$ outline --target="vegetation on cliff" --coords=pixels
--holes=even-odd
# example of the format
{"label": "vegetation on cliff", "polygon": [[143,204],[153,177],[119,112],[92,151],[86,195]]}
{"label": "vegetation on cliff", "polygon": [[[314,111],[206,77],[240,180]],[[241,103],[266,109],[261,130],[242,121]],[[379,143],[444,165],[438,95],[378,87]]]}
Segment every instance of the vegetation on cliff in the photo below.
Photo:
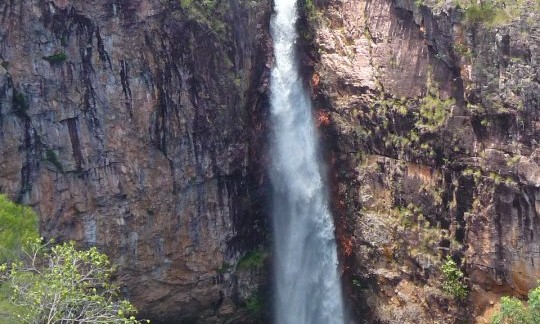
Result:
{"label": "vegetation on cliff", "polygon": [[441,268],[444,278],[443,285],[442,287],[444,291],[450,294],[456,298],[461,300],[466,298],[468,293],[467,288],[463,283],[464,274],[457,266],[454,260],[448,255],[447,258],[443,263]]}
{"label": "vegetation on cliff", "polygon": [[495,27],[507,24],[519,18],[522,13],[530,7],[526,4],[536,5],[537,9],[540,5],[540,1],[520,0],[491,0],[487,1],[465,0],[454,0],[450,2],[439,0],[416,0],[416,5],[424,5],[436,9],[441,9],[449,4],[459,10],[463,11],[465,20],[467,23],[474,24],[482,24],[488,27]]}
{"label": "vegetation on cliff", "polygon": [[407,322],[440,323],[470,322],[479,315],[479,310],[492,310],[484,291],[497,295],[511,291],[525,291],[534,285],[538,266],[536,249],[538,226],[536,222],[538,171],[537,145],[538,127],[537,36],[538,0],[437,0],[409,1],[331,1],[315,1],[323,23],[314,25],[313,55],[305,66],[314,66],[313,88],[316,106],[329,112],[331,122],[320,127],[328,142],[335,185],[333,195],[339,221],[337,227],[342,248],[345,278],[349,279],[357,318],[370,322],[401,323]]}
{"label": "vegetation on cliff", "polygon": [[501,302],[500,311],[493,316],[492,320],[492,324],[529,324],[540,323],[540,286],[539,286],[529,292],[527,305],[525,305],[518,299],[514,297],[502,297]]}
{"label": "vegetation on cliff", "polygon": [[22,246],[25,241],[35,239],[39,237],[37,230],[37,218],[33,211],[28,207],[16,204],[12,202],[4,195],[0,195],[0,264],[22,257]]}
{"label": "vegetation on cliff", "polygon": [[37,216],[29,208],[14,204],[5,197],[0,195],[0,257],[3,262],[0,266],[0,321],[7,323],[64,323],[68,322],[89,323],[141,323],[133,316],[137,311],[129,301],[119,299],[119,288],[110,282],[114,270],[106,255],[101,253],[94,247],[83,251],[77,250],[73,242],[55,245],[50,242],[44,244],[37,230]]}

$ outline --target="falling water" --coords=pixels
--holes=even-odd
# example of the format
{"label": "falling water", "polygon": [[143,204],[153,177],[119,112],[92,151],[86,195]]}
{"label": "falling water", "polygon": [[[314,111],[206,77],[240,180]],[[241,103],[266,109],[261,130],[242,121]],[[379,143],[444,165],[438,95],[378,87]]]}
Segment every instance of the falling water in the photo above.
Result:
{"label": "falling water", "polygon": [[297,9],[295,0],[274,0],[275,12],[271,27],[276,61],[271,76],[271,105],[273,132],[273,143],[272,150],[273,162],[271,175],[274,188],[274,239],[276,258],[276,283],[275,316],[277,324],[344,324],[342,295],[338,272],[338,264],[333,222],[329,210],[325,188],[320,171],[317,137],[312,115],[310,99],[305,91],[299,72],[295,53]]}

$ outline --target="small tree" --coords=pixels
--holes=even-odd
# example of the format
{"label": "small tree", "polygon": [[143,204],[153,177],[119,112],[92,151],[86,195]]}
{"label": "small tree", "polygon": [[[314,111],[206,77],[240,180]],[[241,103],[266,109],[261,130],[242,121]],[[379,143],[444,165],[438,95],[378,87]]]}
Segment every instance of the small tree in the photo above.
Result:
{"label": "small tree", "polygon": [[133,317],[137,310],[127,301],[119,299],[119,288],[111,283],[113,269],[106,255],[99,252],[94,248],[83,251],[77,250],[73,242],[56,245],[49,243],[43,244],[37,229],[37,217],[30,208],[11,203],[5,196],[0,195],[0,323],[54,324],[61,323],[141,323]]}
{"label": "small tree", "polygon": [[63,244],[50,247],[50,244],[42,244],[40,239],[29,242],[25,250],[26,256],[24,261],[13,262],[10,266],[5,264],[0,267],[3,276],[3,280],[11,289],[10,299],[19,311],[15,315],[21,322],[30,324],[75,323],[140,323],[132,316],[137,311],[127,300],[118,300],[119,288],[109,282],[113,271],[107,256],[99,252],[94,248],[83,251],[76,250],[73,242]]}
{"label": "small tree", "polygon": [[467,286],[462,283],[464,275],[457,265],[449,255],[443,263],[441,269],[444,277],[443,286],[443,290],[456,298],[462,300],[468,295]]}
{"label": "small tree", "polygon": [[13,203],[4,195],[0,195],[0,263],[9,262],[13,260],[18,259],[22,256],[22,246],[25,241],[35,239],[39,237],[38,230],[38,218],[31,208]]}
{"label": "small tree", "polygon": [[528,302],[526,307],[518,298],[504,296],[501,299],[499,312],[494,315],[492,319],[492,324],[533,324],[540,323],[540,286],[528,292]]}

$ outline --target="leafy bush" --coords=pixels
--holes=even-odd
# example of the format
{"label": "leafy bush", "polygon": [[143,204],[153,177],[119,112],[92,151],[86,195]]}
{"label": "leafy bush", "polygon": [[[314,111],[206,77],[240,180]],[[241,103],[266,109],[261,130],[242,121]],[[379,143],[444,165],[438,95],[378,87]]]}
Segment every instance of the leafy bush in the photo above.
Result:
{"label": "leafy bush", "polygon": [[483,1],[479,3],[475,0],[454,0],[460,7],[464,9],[465,19],[468,23],[475,24],[483,24],[489,27],[493,27],[506,24],[519,17],[522,12],[528,8],[525,1],[521,0],[497,0]]}
{"label": "leafy bush", "polygon": [[311,24],[313,24],[317,22],[319,18],[319,13],[317,8],[313,2],[313,0],[305,0],[303,7],[306,16],[308,20]]}
{"label": "leafy bush", "polygon": [[452,98],[444,100],[440,99],[438,95],[435,95],[430,92],[426,97],[422,99],[419,112],[415,113],[418,120],[415,126],[423,132],[434,132],[443,126],[450,114],[452,108],[455,104],[455,100]]}
{"label": "leafy bush", "polygon": [[464,285],[462,281],[464,276],[461,270],[457,266],[457,265],[449,255],[443,263],[441,269],[444,277],[443,284],[443,290],[454,297],[461,300],[467,296],[468,292],[466,285]]}
{"label": "leafy bush", "polygon": [[9,262],[14,261],[22,256],[22,249],[23,243],[29,240],[35,239],[39,237],[38,228],[38,218],[31,208],[19,205],[12,202],[4,195],[0,195],[0,263]]}
{"label": "leafy bush", "polygon": [[246,300],[246,308],[248,311],[250,315],[257,318],[258,317],[263,313],[264,309],[264,304],[262,299],[259,294],[254,294]]}
{"label": "leafy bush", "polygon": [[226,35],[228,27],[223,20],[223,15],[230,10],[228,2],[224,1],[210,0],[180,0],[180,6],[183,10],[189,19],[201,26],[208,28],[210,32],[219,37],[222,37]]}
{"label": "leafy bush", "polygon": [[118,300],[119,291],[118,287],[109,282],[113,271],[107,256],[97,251],[96,247],[83,251],[76,250],[73,242],[52,246],[48,244],[42,244],[41,239],[34,239],[25,246],[26,260],[0,265],[0,271],[4,284],[9,288],[8,295],[17,319],[23,323],[73,323],[77,322],[98,323],[141,323],[132,316],[137,311],[127,300]]}
{"label": "leafy bush", "polygon": [[66,53],[62,52],[60,52],[49,56],[45,56],[42,58],[50,63],[60,63],[64,62],[67,58],[67,57]]}
{"label": "leafy bush", "polygon": [[238,264],[238,268],[241,269],[248,269],[259,268],[263,265],[264,261],[264,252],[262,249],[258,249],[249,252],[239,260]]}
{"label": "leafy bush", "polygon": [[93,248],[83,251],[76,250],[74,242],[54,246],[50,243],[43,244],[37,229],[37,216],[30,208],[18,205],[8,200],[4,195],[0,195],[0,323],[52,324],[57,323],[140,323],[133,316],[137,310],[127,301],[119,299],[119,288],[110,282],[114,270],[107,257]]}
{"label": "leafy bush", "polygon": [[540,286],[529,292],[527,307],[521,301],[516,298],[506,296],[501,298],[501,302],[500,311],[493,316],[492,320],[492,324],[533,324],[540,323]]}
{"label": "leafy bush", "polygon": [[13,92],[12,103],[13,101],[13,109],[18,112],[23,114],[29,109],[29,105],[27,97],[22,93],[18,91],[15,89]]}
{"label": "leafy bush", "polygon": [[63,172],[63,168],[61,163],[59,162],[58,157],[55,151],[50,149],[46,149],[45,152],[45,160],[49,162],[53,165],[54,165],[57,170],[61,172]]}
{"label": "leafy bush", "polygon": [[[439,10],[448,5],[453,5],[462,10],[464,14],[465,22],[469,24],[481,24],[488,27],[494,27],[507,24],[516,19],[524,12],[532,9],[529,2],[525,0],[485,0],[481,1],[473,0],[455,0],[451,1],[443,0],[415,0],[416,6],[427,6],[431,8],[436,8]],[[540,6],[540,2],[537,0],[537,7]]]}
{"label": "leafy bush", "polygon": [[487,3],[483,3],[479,4],[472,4],[467,7],[465,13],[465,17],[469,23],[475,23],[490,22],[494,18],[495,14],[495,10],[491,4]]}

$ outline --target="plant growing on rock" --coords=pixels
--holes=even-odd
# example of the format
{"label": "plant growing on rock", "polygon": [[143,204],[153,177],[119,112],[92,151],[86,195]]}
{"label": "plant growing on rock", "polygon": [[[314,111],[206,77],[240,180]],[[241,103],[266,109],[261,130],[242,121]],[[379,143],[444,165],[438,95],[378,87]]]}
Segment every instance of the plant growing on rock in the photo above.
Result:
{"label": "plant growing on rock", "polygon": [[257,318],[261,317],[262,314],[264,310],[264,304],[262,299],[258,292],[256,293],[248,298],[247,297],[246,304],[246,308],[249,314],[254,317]]}
{"label": "plant growing on rock", "polygon": [[60,52],[52,55],[46,56],[45,56],[42,58],[52,64],[55,63],[61,63],[68,59],[66,53],[62,52]]}
{"label": "plant growing on rock", "polygon": [[114,270],[105,254],[99,253],[95,247],[82,251],[76,249],[73,242],[56,245],[42,242],[37,229],[37,216],[29,208],[16,205],[0,194],[0,263],[0,322],[5,323],[47,324],[60,323],[117,323],[134,324],[142,323],[134,318],[136,310],[129,301],[119,299],[119,288],[110,282]]}
{"label": "plant growing on rock", "polygon": [[21,261],[0,265],[1,280],[6,287],[10,302],[13,306],[14,316],[19,322],[32,324],[43,323],[141,323],[132,316],[137,312],[128,300],[118,300],[119,291],[118,287],[110,282],[113,271],[107,256],[97,251],[96,247],[83,251],[76,250],[73,242],[53,246],[49,243],[44,245],[41,239],[36,239],[27,243],[24,250],[26,257]]}
{"label": "plant growing on rock", "polygon": [[448,255],[446,259],[442,264],[441,269],[444,278],[442,287],[445,292],[460,300],[464,300],[468,293],[467,286],[463,282],[464,273],[458,268],[454,260]]}
{"label": "plant growing on rock", "polygon": [[13,94],[12,103],[13,101],[13,106],[14,110],[20,114],[26,114],[26,112],[29,108],[28,98],[27,98],[25,94],[14,89]]}
{"label": "plant growing on rock", "polygon": [[529,324],[540,323],[540,286],[539,286],[529,292],[527,305],[524,305],[521,301],[514,297],[508,297],[506,296],[501,298],[501,303],[500,310],[493,317],[491,321],[492,324]]}
{"label": "plant growing on rock", "polygon": [[303,6],[307,17],[310,23],[316,23],[319,17],[319,14],[317,8],[313,2],[313,0],[305,0],[305,1]]}
{"label": "plant growing on rock", "polygon": [[39,236],[37,232],[38,220],[37,216],[30,208],[13,203],[4,195],[0,195],[0,264],[6,262],[10,262],[21,257],[23,244],[27,240],[37,239]]}
{"label": "plant growing on rock", "polygon": [[451,98],[444,100],[440,99],[439,94],[435,95],[430,92],[426,97],[422,99],[420,106],[420,111],[416,113],[418,120],[416,123],[416,127],[425,133],[430,133],[436,131],[443,126],[450,114],[452,107],[456,104],[455,100]]}
{"label": "plant growing on rock", "polygon": [[249,252],[240,259],[238,263],[238,269],[253,269],[262,267],[265,257],[264,251],[260,248],[259,249],[253,250]]}

